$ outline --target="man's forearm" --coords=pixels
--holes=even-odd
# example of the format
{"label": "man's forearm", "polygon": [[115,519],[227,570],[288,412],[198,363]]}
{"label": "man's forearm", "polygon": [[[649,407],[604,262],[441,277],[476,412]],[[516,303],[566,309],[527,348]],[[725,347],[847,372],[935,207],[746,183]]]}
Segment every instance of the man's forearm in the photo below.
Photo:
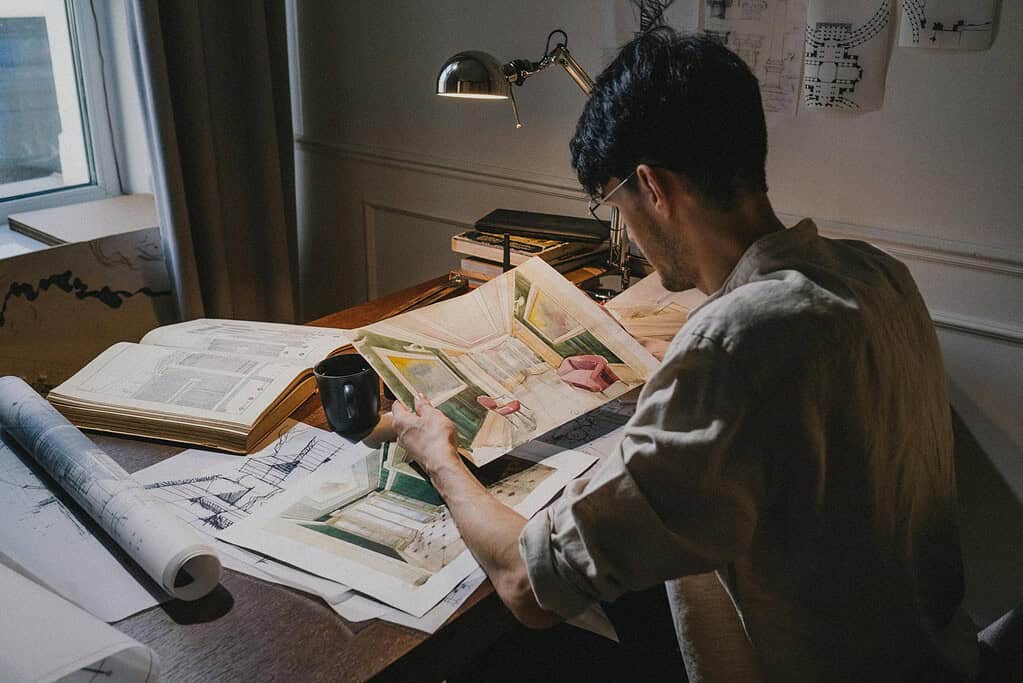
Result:
{"label": "man's forearm", "polygon": [[525,518],[499,501],[486,490],[461,461],[459,460],[444,465],[434,472],[430,472],[431,480],[445,501],[467,546],[483,567],[502,600],[522,623],[533,628],[549,627],[561,621],[558,616],[542,609],[537,602],[529,582],[527,570],[518,549],[518,539],[526,522]]}

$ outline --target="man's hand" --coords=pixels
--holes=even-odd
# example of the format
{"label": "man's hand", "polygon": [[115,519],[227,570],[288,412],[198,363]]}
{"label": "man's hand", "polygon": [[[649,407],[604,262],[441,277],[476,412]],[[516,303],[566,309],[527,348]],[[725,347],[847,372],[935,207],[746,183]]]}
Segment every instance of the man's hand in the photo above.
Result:
{"label": "man's hand", "polygon": [[642,345],[656,358],[660,361],[663,361],[665,355],[671,343],[670,341],[646,337],[636,337],[636,340]]}
{"label": "man's hand", "polygon": [[471,473],[457,453],[457,434],[454,424],[440,411],[423,398],[416,398],[414,413],[398,401],[392,405],[393,423],[398,442],[425,471],[445,502],[468,548],[483,567],[502,600],[522,623],[533,628],[549,627],[559,622],[561,617],[544,610],[538,604],[529,582],[527,570],[518,550],[518,538],[526,522],[525,518],[493,497]]}
{"label": "man's hand", "polygon": [[425,398],[417,397],[414,404],[415,412],[410,411],[399,400],[392,405],[393,423],[398,443],[426,472],[433,479],[442,469],[454,465],[463,467],[457,451],[457,432],[451,420]]}

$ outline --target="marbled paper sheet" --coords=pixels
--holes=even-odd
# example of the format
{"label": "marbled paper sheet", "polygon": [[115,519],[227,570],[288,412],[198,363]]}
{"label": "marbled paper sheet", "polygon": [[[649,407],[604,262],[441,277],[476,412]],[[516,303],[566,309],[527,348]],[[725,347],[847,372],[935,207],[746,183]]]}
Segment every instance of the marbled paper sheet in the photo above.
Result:
{"label": "marbled paper sheet", "polygon": [[802,96],[804,107],[816,109],[833,109],[860,112],[879,109],[883,103],[888,62],[891,49],[895,0],[810,0],[808,8]]}
{"label": "marbled paper sheet", "polygon": [[966,50],[983,50],[989,48],[993,39],[997,7],[997,0],[902,0],[902,13],[899,31],[899,47],[908,47]]}

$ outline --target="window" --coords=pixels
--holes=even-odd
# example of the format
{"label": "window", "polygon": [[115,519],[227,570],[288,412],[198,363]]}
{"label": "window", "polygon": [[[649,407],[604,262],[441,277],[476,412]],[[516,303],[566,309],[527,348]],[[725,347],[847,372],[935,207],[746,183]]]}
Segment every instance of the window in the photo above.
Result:
{"label": "window", "polygon": [[91,0],[3,0],[0,4],[0,224],[12,213],[95,199],[119,193],[107,106],[96,17]]}

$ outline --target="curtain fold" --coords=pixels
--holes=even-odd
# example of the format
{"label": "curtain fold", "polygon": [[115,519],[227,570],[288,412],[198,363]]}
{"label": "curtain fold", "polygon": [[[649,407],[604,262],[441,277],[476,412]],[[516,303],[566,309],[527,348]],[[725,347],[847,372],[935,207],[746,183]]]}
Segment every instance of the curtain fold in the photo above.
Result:
{"label": "curtain fold", "polygon": [[144,107],[153,172],[153,182],[167,262],[182,319],[212,317],[293,322],[296,317],[297,248],[293,140],[289,91],[284,0],[239,0],[213,3],[203,0],[128,0],[128,13],[137,78]]}

